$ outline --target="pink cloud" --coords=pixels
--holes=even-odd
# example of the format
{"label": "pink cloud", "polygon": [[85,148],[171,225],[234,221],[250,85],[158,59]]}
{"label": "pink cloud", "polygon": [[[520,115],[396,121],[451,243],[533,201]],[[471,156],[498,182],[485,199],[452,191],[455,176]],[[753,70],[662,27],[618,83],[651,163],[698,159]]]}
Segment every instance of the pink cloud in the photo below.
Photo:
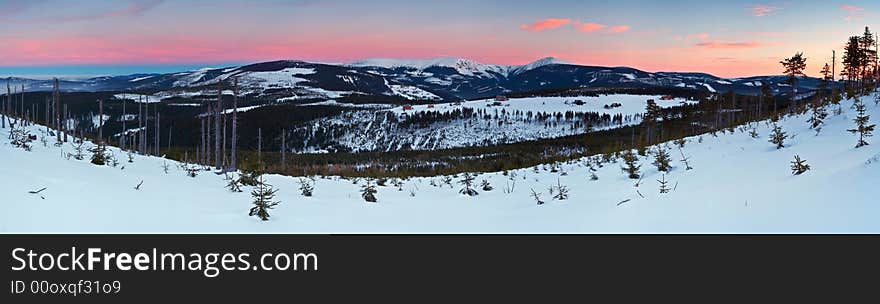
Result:
{"label": "pink cloud", "polygon": [[763,17],[773,13],[774,12],[780,10],[781,8],[770,6],[768,5],[758,4],[750,7],[749,8],[753,16],[758,17]]}
{"label": "pink cloud", "polygon": [[590,33],[598,31],[606,28],[608,26],[596,23],[582,23],[578,22],[575,26],[578,31],[586,33]]}
{"label": "pink cloud", "polygon": [[844,4],[846,5],[840,5],[839,8],[847,13],[847,16],[843,19],[847,21],[860,20],[866,15],[865,9],[863,8]]}
{"label": "pink cloud", "polygon": [[699,47],[711,49],[745,49],[756,48],[762,46],[762,44],[758,42],[735,42],[713,41],[706,41],[708,42],[697,43],[696,46]]}
{"label": "pink cloud", "polygon": [[532,32],[541,32],[547,30],[555,29],[572,23],[571,19],[561,18],[549,18],[547,19],[540,20],[530,24],[524,24],[520,26],[521,30]]}
{"label": "pink cloud", "polygon": [[609,29],[609,32],[614,33],[620,33],[628,31],[631,27],[628,25],[617,25],[619,26],[614,26]]}

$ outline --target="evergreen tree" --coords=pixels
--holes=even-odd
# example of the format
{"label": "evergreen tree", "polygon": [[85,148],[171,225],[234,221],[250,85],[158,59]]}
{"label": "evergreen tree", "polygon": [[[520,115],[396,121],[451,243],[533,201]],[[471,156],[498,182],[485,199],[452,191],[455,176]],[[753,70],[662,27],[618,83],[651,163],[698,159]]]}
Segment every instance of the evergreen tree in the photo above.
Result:
{"label": "evergreen tree", "polygon": [[227,184],[226,187],[228,189],[232,192],[243,192],[241,189],[241,184],[238,179],[234,178],[231,178]]}
{"label": "evergreen tree", "polygon": [[779,62],[784,67],[784,74],[788,76],[788,82],[792,87],[793,97],[792,95],[792,100],[795,100],[797,94],[797,90],[798,76],[804,76],[803,72],[806,68],[806,58],[802,52],[799,52],[794,55]]}
{"label": "evergreen tree", "polygon": [[313,194],[314,187],[310,181],[306,179],[302,178],[298,179],[298,183],[300,186],[300,190],[302,195],[306,197],[311,197]]}
{"label": "evergreen tree", "polygon": [[847,130],[848,131],[854,134],[859,134],[859,139],[856,148],[859,148],[870,144],[866,140],[867,137],[871,137],[875,127],[875,124],[868,125],[870,119],[870,115],[866,115],[865,111],[865,107],[863,103],[857,101],[855,104],[856,110],[858,114],[854,121],[856,124],[856,128]]}
{"label": "evergreen tree", "polygon": [[811,106],[811,115],[807,122],[810,124],[810,128],[816,130],[817,134],[821,131],[821,125],[824,124],[824,120],[828,115],[825,109],[825,107],[820,104],[819,101],[815,101]]}
{"label": "evergreen tree", "polygon": [[656,148],[654,155],[655,158],[653,164],[657,167],[658,171],[664,172],[668,172],[670,168],[670,156],[665,146],[661,145]]}
{"label": "evergreen tree", "polygon": [[641,166],[637,163],[639,158],[634,154],[633,154],[631,150],[627,150],[622,153],[621,157],[625,163],[625,167],[622,167],[622,170],[628,174],[629,179],[638,179],[640,176],[639,170]]}
{"label": "evergreen tree", "polygon": [[363,199],[367,202],[376,203],[377,199],[375,195],[377,192],[376,187],[369,181],[368,180],[366,184],[362,186],[361,191],[361,195]]}
{"label": "evergreen tree", "polygon": [[263,175],[260,175],[257,179],[257,184],[255,189],[250,193],[254,199],[253,203],[254,205],[250,210],[249,216],[256,216],[266,222],[270,217],[268,210],[272,209],[280,203],[273,201],[277,189],[273,189],[272,185],[269,184],[264,181]]}
{"label": "evergreen tree", "polygon": [[91,159],[91,163],[97,165],[101,166],[106,165],[108,154],[107,156],[106,146],[103,144],[99,144],[89,150],[92,154]]}
{"label": "evergreen tree", "polygon": [[490,181],[483,179],[485,180],[482,180],[481,186],[483,190],[488,192],[493,190],[494,189],[492,185],[488,182]]}
{"label": "evergreen tree", "polygon": [[568,199],[569,195],[569,190],[567,186],[562,185],[560,180],[558,178],[557,180],[557,185],[553,187],[551,187],[551,195],[552,193],[554,199],[559,200],[564,200]]}
{"label": "evergreen tree", "polygon": [[668,186],[668,181],[665,180],[665,173],[661,178],[660,180],[657,180],[660,185],[659,192],[662,194],[668,193],[670,190]]}
{"label": "evergreen tree", "polygon": [[469,196],[474,196],[479,195],[477,191],[473,189],[473,184],[475,177],[469,173],[465,173],[462,178],[459,182],[463,187],[459,192],[462,194]]}
{"label": "evergreen tree", "polygon": [[810,170],[810,166],[806,163],[806,161],[801,159],[798,155],[794,155],[794,159],[791,163],[791,168],[793,176],[794,175],[799,175],[804,173],[809,170]]}
{"label": "evergreen tree", "polygon": [[859,36],[851,36],[844,47],[844,54],[842,60],[844,67],[840,74],[840,75],[844,77],[851,83],[859,79],[860,71],[864,61],[861,45],[861,40]]}
{"label": "evergreen tree", "polygon": [[784,142],[789,136],[782,129],[778,124],[774,123],[770,138],[768,142],[775,144],[777,149],[784,148]]}
{"label": "evergreen tree", "polygon": [[530,196],[536,201],[538,205],[542,205],[545,203],[541,198],[541,193],[535,192],[534,189],[530,189],[531,191],[531,192]]}

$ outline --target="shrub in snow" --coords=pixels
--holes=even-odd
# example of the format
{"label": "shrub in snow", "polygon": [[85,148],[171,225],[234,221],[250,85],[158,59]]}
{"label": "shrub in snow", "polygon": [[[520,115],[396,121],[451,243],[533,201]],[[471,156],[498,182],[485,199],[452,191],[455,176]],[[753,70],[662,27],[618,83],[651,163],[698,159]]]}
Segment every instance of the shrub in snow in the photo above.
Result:
{"label": "shrub in snow", "polygon": [[377,192],[376,188],[369,180],[366,184],[361,187],[361,195],[362,197],[365,201],[373,203],[377,202],[377,199],[375,195]]}
{"label": "shrub in snow", "polygon": [[560,200],[564,200],[568,199],[569,195],[569,190],[567,187],[562,185],[559,179],[557,179],[557,185],[552,187],[551,186],[550,192],[554,199]]}
{"label": "shrub in snow", "polygon": [[238,179],[234,178],[231,178],[227,184],[226,187],[228,189],[232,192],[243,192],[241,189],[241,184]]}
{"label": "shrub in snow", "polygon": [[477,191],[473,189],[473,183],[475,179],[475,176],[474,176],[469,173],[465,173],[462,178],[459,182],[463,187],[459,192],[462,194],[469,196],[474,196],[479,195]]}
{"label": "shrub in snow", "polygon": [[541,193],[538,193],[533,190],[535,189],[531,189],[530,188],[531,192],[530,196],[536,201],[538,205],[543,205],[544,203],[544,202],[541,198]]}
{"label": "shrub in snow", "polygon": [[31,143],[34,139],[26,128],[20,126],[16,128],[14,125],[10,125],[11,129],[10,134],[11,144],[15,147],[23,149],[26,151],[31,151]]}
{"label": "shrub in snow", "polygon": [[794,155],[794,159],[791,163],[791,168],[793,176],[794,175],[799,175],[804,173],[809,170],[810,170],[810,166],[805,162],[807,161],[800,159],[799,155]]}
{"label": "shrub in snow", "polygon": [[660,185],[659,191],[661,194],[668,193],[670,190],[668,186],[668,181],[665,180],[665,173],[661,178],[660,180],[657,180]]}
{"label": "shrub in snow", "polygon": [[488,182],[490,181],[484,179],[483,181],[482,179],[481,187],[483,190],[484,191],[491,191],[494,189],[492,185]]}
{"label": "shrub in snow", "polygon": [[854,105],[858,114],[854,121],[856,124],[856,128],[847,130],[849,132],[859,135],[859,139],[856,148],[859,148],[870,144],[866,140],[867,137],[871,137],[873,132],[875,128],[875,124],[868,125],[869,120],[871,115],[865,115],[865,107],[862,103],[857,101]]}
{"label": "shrub in snow", "polygon": [[636,162],[638,162],[638,157],[634,154],[633,154],[631,150],[627,150],[622,153],[621,157],[624,161],[625,165],[622,169],[627,174],[630,179],[638,179],[640,176],[639,169],[640,171],[640,165]]}
{"label": "shrub in snow", "polygon": [[681,138],[676,140],[673,142],[681,148],[685,147],[687,140],[685,138]]}
{"label": "shrub in snow", "polygon": [[106,165],[108,157],[105,144],[100,144],[88,150],[92,153],[91,159],[91,163],[97,165]]}
{"label": "shrub in snow", "polygon": [[657,148],[654,154],[655,158],[653,164],[657,167],[658,171],[664,172],[668,172],[670,168],[670,156],[665,146],[661,145],[657,147]]}
{"label": "shrub in snow", "polygon": [[789,136],[782,129],[778,124],[774,123],[769,140],[769,142],[775,144],[777,149],[784,148],[784,142]]}
{"label": "shrub in snow", "polygon": [[280,203],[273,201],[277,189],[273,189],[271,185],[265,182],[261,174],[257,179],[257,184],[255,189],[250,193],[254,199],[253,204],[255,205],[250,209],[249,216],[256,216],[266,222],[270,217],[268,210],[272,209]]}
{"label": "shrub in snow", "polygon": [[298,179],[298,183],[300,186],[300,190],[302,195],[306,197],[311,197],[313,193],[314,187],[310,181],[306,179],[302,178]]}
{"label": "shrub in snow", "polygon": [[245,172],[240,176],[239,181],[242,185],[249,186],[257,186],[258,180],[258,178],[262,175],[260,172],[256,171],[248,171],[250,172]]}

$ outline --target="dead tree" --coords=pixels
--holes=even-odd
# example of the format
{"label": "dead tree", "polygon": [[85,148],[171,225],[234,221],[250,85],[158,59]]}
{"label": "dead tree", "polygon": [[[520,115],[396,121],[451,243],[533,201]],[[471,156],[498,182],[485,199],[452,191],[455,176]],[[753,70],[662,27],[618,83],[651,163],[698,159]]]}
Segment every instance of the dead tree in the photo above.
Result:
{"label": "dead tree", "polygon": [[258,128],[258,150],[257,148],[258,155],[258,159],[261,163],[262,161],[261,153],[262,147],[262,135],[261,128]]}
{"label": "dead tree", "polygon": [[286,135],[285,136],[286,130],[282,130],[281,139],[281,147],[280,151],[281,155],[281,164],[282,168],[286,168],[286,139],[285,141]]}
{"label": "dead tree", "polygon": [[[61,132],[60,103],[59,84],[58,79],[54,77],[53,82],[53,98],[55,123],[54,127],[56,128],[56,143],[62,143]],[[8,85],[7,88],[9,90]]]}
{"label": "dead tree", "polygon": [[236,159],[237,147],[237,108],[238,86],[237,88],[238,80],[237,76],[234,80],[233,89],[233,110],[232,127],[231,148],[231,169],[236,171],[237,167]]}
{"label": "dead tree", "polygon": [[127,138],[126,119],[127,121],[125,106],[125,100],[122,100],[122,135],[120,140],[121,142],[120,143],[121,149],[126,150],[126,136]]}
{"label": "dead tree", "polygon": [[103,113],[103,103],[102,99],[98,99],[99,109],[99,129],[98,134],[99,142],[103,142],[103,126],[104,122]]}
{"label": "dead tree", "polygon": [[217,99],[217,104],[214,108],[213,116],[214,124],[214,147],[215,152],[214,167],[221,170],[220,143],[220,115],[222,103],[222,91],[218,86]]}

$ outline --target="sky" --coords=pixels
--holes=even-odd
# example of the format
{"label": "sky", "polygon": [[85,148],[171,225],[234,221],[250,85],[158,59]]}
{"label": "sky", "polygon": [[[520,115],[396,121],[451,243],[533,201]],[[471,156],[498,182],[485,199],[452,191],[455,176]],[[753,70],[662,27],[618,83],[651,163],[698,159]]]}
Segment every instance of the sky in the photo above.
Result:
{"label": "sky", "polygon": [[831,49],[838,49],[838,63],[846,37],[864,32],[865,25],[879,30],[880,0],[815,1],[757,1],[635,0],[603,1],[549,0],[537,1],[483,0],[409,1],[397,0],[262,0],[240,1],[214,0],[0,0],[0,76],[70,75],[75,76],[171,72],[204,67],[220,67],[272,60],[287,59],[337,63],[369,58],[404,58],[461,57],[492,64],[519,65],[550,56],[574,64],[605,66],[627,66],[649,71],[705,72],[724,77],[781,74],[779,60],[802,50],[808,58],[807,75],[817,75],[824,63],[831,62]]}

